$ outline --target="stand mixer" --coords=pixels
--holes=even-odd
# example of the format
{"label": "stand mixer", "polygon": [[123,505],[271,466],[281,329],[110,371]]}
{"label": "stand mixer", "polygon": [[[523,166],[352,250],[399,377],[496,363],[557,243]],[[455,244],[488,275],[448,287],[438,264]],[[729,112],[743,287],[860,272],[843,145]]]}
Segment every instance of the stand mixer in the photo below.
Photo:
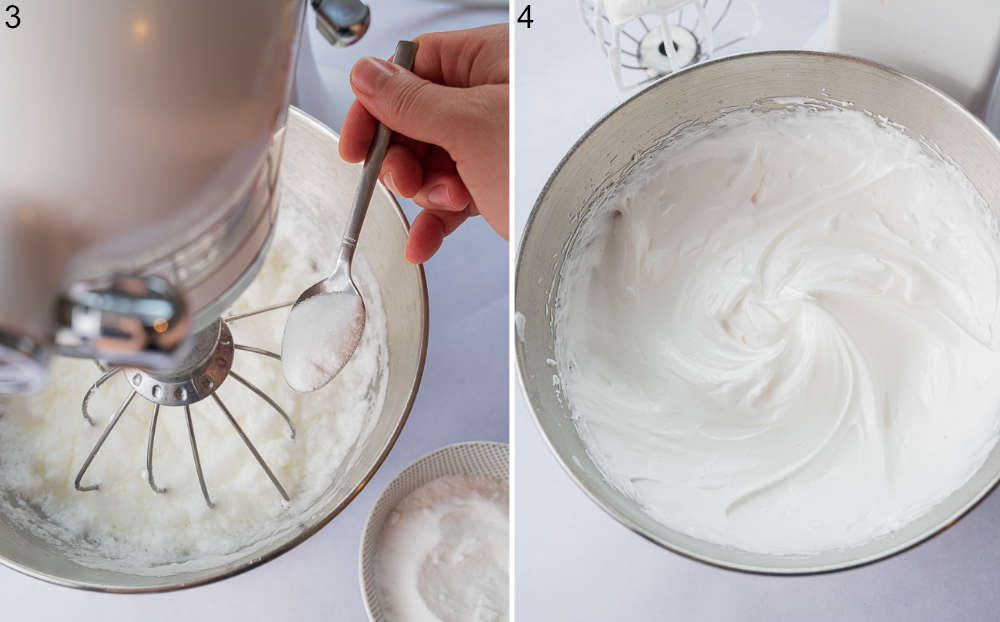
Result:
{"label": "stand mixer", "polygon": [[[0,102],[3,144],[0,150],[0,306],[0,393],[32,392],[43,387],[51,355],[91,358],[97,363],[96,380],[82,400],[82,417],[93,425],[89,400],[112,376],[123,374],[131,388],[74,478],[77,491],[94,491],[100,484],[84,484],[85,473],[127,407],[138,396],[149,402],[151,411],[145,475],[152,490],[162,493],[153,476],[152,454],[160,408],[184,408],[195,467],[206,505],[213,506],[201,468],[189,406],[212,398],[285,501],[288,494],[215,391],[229,376],[262,399],[295,432],[289,416],[273,399],[231,369],[237,351],[281,360],[278,354],[233,341],[229,323],[288,305],[277,305],[233,317],[220,316],[255,277],[267,252],[277,216],[277,185],[294,63],[305,15],[304,0],[247,0],[205,3],[192,0],[172,2],[115,0],[87,4],[34,3],[22,10],[23,26],[0,37],[0,56],[20,59],[6,68],[8,96]],[[361,0],[311,0],[319,29],[333,45],[349,45],[365,34],[371,15]]]}
{"label": "stand mixer", "polygon": [[[991,0],[969,0],[959,3],[943,3],[936,0],[889,0],[877,3],[860,0],[831,0],[828,21],[824,32],[817,33],[820,45],[815,46],[822,50],[859,56],[887,65],[931,84],[947,93],[972,112],[984,118],[996,134],[1000,128],[1000,117],[990,118],[991,88],[995,88],[1000,61],[1000,4]],[[997,93],[994,89],[992,108],[998,109]]]}

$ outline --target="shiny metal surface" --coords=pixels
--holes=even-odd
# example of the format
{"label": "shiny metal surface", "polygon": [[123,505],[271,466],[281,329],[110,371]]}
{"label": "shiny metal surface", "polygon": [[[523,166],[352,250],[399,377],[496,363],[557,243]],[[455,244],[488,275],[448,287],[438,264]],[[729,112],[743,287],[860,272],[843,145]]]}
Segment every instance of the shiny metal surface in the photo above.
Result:
{"label": "shiny metal surface", "polygon": [[174,371],[163,374],[135,368],[126,368],[122,370],[127,381],[137,393],[148,401],[161,406],[179,407],[193,404],[208,397],[218,389],[230,375],[235,351],[232,333],[228,325],[220,319],[214,324],[195,335],[189,361]]}
{"label": "shiny metal surface", "polygon": [[[73,561],[55,547],[14,526],[6,517],[0,515],[0,563],[34,577],[69,587],[112,592],[158,592],[195,586],[238,574],[275,557],[304,541],[337,515],[368,482],[394,444],[412,406],[423,371],[427,334],[427,291],[422,268],[406,262],[402,253],[409,225],[391,194],[381,187],[376,190],[359,245],[381,288],[388,324],[388,365],[384,406],[368,437],[358,443],[345,467],[323,495],[293,523],[258,545],[211,562],[212,566],[190,569],[161,568],[161,574],[151,574],[147,567],[132,573],[85,567]],[[361,168],[341,161],[337,148],[337,136],[326,127],[296,109],[290,109],[282,166],[281,183],[282,203],[306,212],[325,239],[335,239],[347,215],[334,213],[325,197],[341,194],[356,185]],[[207,503],[211,503],[202,473],[197,474]],[[191,443],[197,465],[197,452],[210,450]],[[261,409],[271,408],[262,402]]]}
{"label": "shiny metal surface", "polygon": [[370,10],[366,3],[359,0],[311,0],[317,16],[317,28],[329,42],[336,47],[344,47],[356,43],[368,30],[371,20]]}
{"label": "shiny metal surface", "polygon": [[676,73],[625,102],[592,127],[569,152],[545,185],[524,231],[516,266],[515,289],[518,335],[515,341],[518,372],[527,399],[540,431],[567,472],[597,504],[620,522],[656,544],[693,559],[733,569],[772,574],[800,574],[839,570],[879,560],[912,546],[950,526],[994,487],[1000,477],[1000,447],[996,448],[967,483],[921,517],[896,532],[853,548],[800,557],[751,553],[700,540],[668,528],[649,517],[636,502],[608,484],[587,453],[566,406],[554,390],[548,359],[554,359],[552,314],[562,263],[573,244],[580,219],[620,182],[641,155],[661,147],[663,137],[681,124],[709,121],[726,109],[746,107],[762,99],[787,96],[846,101],[903,125],[911,136],[925,141],[961,167],[995,212],[1000,212],[1000,142],[970,113],[936,89],[892,70],[858,58],[798,51],[753,53],[717,60]]}
{"label": "shiny metal surface", "polygon": [[112,365],[134,365],[158,368],[173,368],[186,357],[191,346],[188,339],[191,326],[191,317],[182,294],[175,286],[161,276],[117,276],[98,287],[75,287],[59,300],[54,352],[64,356],[100,359]]}
{"label": "shiny metal surface", "polygon": [[289,415],[268,394],[231,369],[236,350],[267,356],[280,360],[280,356],[264,349],[234,343],[229,323],[287,306],[268,307],[227,319],[217,319],[213,324],[194,335],[186,355],[175,368],[165,372],[155,372],[139,368],[108,365],[106,360],[97,363],[104,372],[85,393],[81,407],[82,416],[89,425],[96,425],[88,405],[95,393],[115,374],[122,373],[131,388],[122,407],[113,415],[80,469],[74,482],[75,488],[81,492],[99,490],[99,485],[81,486],[82,478],[112,432],[124,410],[137,394],[153,405],[147,440],[146,465],[146,479],[153,492],[163,494],[166,490],[156,485],[153,466],[153,451],[157,425],[162,407],[183,407],[188,423],[189,439],[196,472],[206,505],[210,508],[215,508],[208,493],[197,447],[195,432],[190,423],[190,405],[212,397],[258,464],[286,502],[290,497],[250,439],[246,435],[217,394],[217,390],[230,376],[262,400],[283,418],[289,429],[289,438],[295,440],[295,427]]}

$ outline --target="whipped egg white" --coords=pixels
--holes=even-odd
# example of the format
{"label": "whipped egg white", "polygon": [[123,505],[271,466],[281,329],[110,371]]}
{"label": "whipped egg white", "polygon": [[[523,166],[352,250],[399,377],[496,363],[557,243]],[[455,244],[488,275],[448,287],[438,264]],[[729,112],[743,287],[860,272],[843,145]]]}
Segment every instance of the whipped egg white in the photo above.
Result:
{"label": "whipped egg white", "polygon": [[985,201],[960,170],[899,129],[860,111],[790,103],[775,110],[742,110],[678,133],[665,148],[641,162],[609,200],[589,212],[562,268],[555,315],[558,380],[588,451],[607,479],[664,525],[696,537],[750,551],[777,554],[808,554],[861,544],[910,523],[967,481],[994,448],[1000,424],[1000,262],[997,224]]}

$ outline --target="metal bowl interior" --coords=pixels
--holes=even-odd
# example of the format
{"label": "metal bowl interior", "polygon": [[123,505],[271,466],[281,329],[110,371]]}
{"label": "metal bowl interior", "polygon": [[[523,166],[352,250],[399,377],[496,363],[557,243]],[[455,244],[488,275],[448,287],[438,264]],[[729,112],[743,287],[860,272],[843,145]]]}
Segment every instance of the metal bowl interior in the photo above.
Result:
{"label": "metal bowl interior", "polygon": [[[18,528],[7,518],[0,515],[0,563],[43,580],[71,587],[112,592],[157,592],[189,587],[232,576],[278,556],[310,537],[346,507],[369,481],[393,445],[410,411],[422,374],[426,349],[428,318],[427,290],[422,268],[408,263],[402,256],[409,225],[393,196],[380,185],[373,197],[359,244],[359,252],[371,267],[381,289],[388,325],[388,366],[386,395],[382,411],[366,436],[361,439],[338,476],[313,505],[288,526],[262,542],[192,570],[180,567],[176,572],[166,568],[156,574],[137,574],[85,567],[73,561],[47,543]],[[281,168],[282,202],[289,201],[308,213],[331,248],[338,241],[360,173],[360,166],[344,163],[338,155],[337,135],[299,110],[290,109]]]}
{"label": "metal bowl interior", "polygon": [[857,109],[873,112],[905,127],[908,134],[925,142],[961,167],[995,213],[1000,207],[1000,144],[985,126],[952,99],[924,83],[860,58],[797,51],[753,53],[720,59],[675,74],[633,97],[601,120],[580,139],[556,169],[536,203],[521,240],[515,278],[515,307],[518,314],[517,364],[522,385],[540,431],[567,472],[594,501],[620,522],[653,542],[691,558],[732,569],[773,574],[799,574],[837,570],[868,563],[906,549],[951,525],[990,491],[1000,477],[1000,447],[995,448],[979,471],[965,484],[924,515],[895,532],[859,546],[800,557],[752,553],[690,537],[656,522],[633,500],[609,484],[592,461],[574,425],[565,402],[558,397],[552,383],[553,368],[545,361],[555,358],[552,314],[563,260],[572,247],[578,225],[592,207],[626,175],[630,166],[642,155],[662,146],[664,136],[682,124],[712,120],[729,108],[746,108],[763,99],[793,97],[850,102]]}

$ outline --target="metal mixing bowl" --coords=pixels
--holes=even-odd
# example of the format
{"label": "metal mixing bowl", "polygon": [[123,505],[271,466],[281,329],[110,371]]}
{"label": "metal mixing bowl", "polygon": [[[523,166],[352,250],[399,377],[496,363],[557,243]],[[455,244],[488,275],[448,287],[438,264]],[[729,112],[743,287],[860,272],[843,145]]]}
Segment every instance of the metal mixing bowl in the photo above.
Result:
{"label": "metal mixing bowl", "polygon": [[[6,516],[0,516],[0,562],[33,577],[71,587],[112,592],[155,592],[189,587],[232,576],[274,558],[307,539],[342,511],[369,481],[393,445],[410,411],[422,374],[426,350],[428,323],[427,289],[422,268],[404,261],[403,252],[409,225],[393,196],[380,185],[374,194],[359,243],[359,253],[367,260],[379,284],[387,318],[388,338],[388,366],[386,394],[383,408],[367,437],[362,437],[339,476],[310,508],[289,525],[260,544],[224,557],[211,566],[151,576],[91,568],[75,563],[51,545],[16,527]],[[360,166],[344,163],[338,155],[338,137],[325,126],[295,108],[290,110],[281,167],[282,201],[294,202],[296,209],[305,210],[333,250],[340,237],[340,223],[346,222],[349,200],[360,177]]]}
{"label": "metal mixing bowl", "polygon": [[520,379],[538,427],[566,471],[597,504],[623,524],[657,544],[691,558],[734,569],[773,574],[797,574],[844,569],[881,559],[914,545],[950,526],[992,489],[1000,477],[1000,447],[995,448],[981,468],[960,488],[918,519],[895,532],[859,546],[799,557],[752,553],[701,540],[666,527],[646,514],[638,503],[608,483],[586,451],[564,401],[556,395],[548,359],[555,359],[552,316],[563,260],[572,247],[577,227],[586,213],[606,193],[613,190],[637,158],[661,146],[663,137],[680,124],[709,121],[729,108],[745,108],[761,100],[786,96],[846,101],[904,126],[910,136],[925,139],[962,169],[995,212],[1000,212],[1000,143],[980,121],[943,93],[910,77],[861,59],[820,53],[796,51],[745,54],[714,61],[676,73],[625,102],[590,129],[568,153],[548,181],[535,206],[522,237],[515,277],[515,308],[518,313],[516,351]]}

